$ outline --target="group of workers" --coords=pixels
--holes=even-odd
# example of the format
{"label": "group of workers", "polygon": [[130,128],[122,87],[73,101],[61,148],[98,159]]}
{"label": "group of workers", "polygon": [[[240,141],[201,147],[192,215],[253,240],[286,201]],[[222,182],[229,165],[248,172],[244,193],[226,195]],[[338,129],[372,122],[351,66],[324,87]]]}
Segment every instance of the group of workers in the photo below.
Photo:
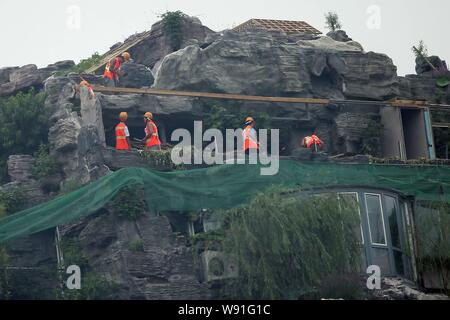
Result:
{"label": "group of workers", "polygon": [[112,59],[106,64],[103,76],[105,81],[105,84],[110,87],[115,87],[119,86],[120,78],[122,75],[122,71],[121,69],[123,64],[127,62],[131,62],[132,61],[130,53],[126,52],[125,52],[120,55]]}
{"label": "group of workers", "polygon": [[[161,142],[159,138],[158,132],[158,128],[153,120],[153,114],[150,112],[145,112],[144,117],[145,128],[144,129],[145,135],[144,139],[138,141],[145,142],[145,149],[148,151],[161,151]],[[131,146],[130,133],[126,123],[129,115],[125,112],[121,112],[119,116],[120,122],[115,128],[116,142],[116,150],[131,150]]]}
{"label": "group of workers", "polygon": [[[242,134],[243,138],[243,150],[245,154],[249,154],[252,150],[259,151],[260,147],[257,138],[257,133],[255,129],[256,121],[251,117],[245,118],[244,130]],[[319,137],[314,133],[310,136],[307,136],[302,140],[301,145],[303,148],[312,149],[316,152],[323,148],[323,143]]]}
{"label": "group of workers", "polygon": [[[161,151],[161,142],[159,138],[158,129],[151,112],[146,112],[144,115],[145,128],[144,129],[145,135],[144,139],[140,140],[140,141],[145,143],[145,150],[150,151]],[[251,117],[246,117],[244,125],[244,129],[242,133],[243,141],[243,145],[242,147],[245,154],[249,154],[252,152],[258,152],[260,148],[257,137],[257,133],[255,129],[256,121]],[[125,112],[121,112],[119,116],[120,122],[115,128],[116,142],[116,150],[131,150],[130,134],[126,122],[128,118],[128,114]],[[319,139],[317,135],[313,134],[312,136],[308,136],[303,139],[302,144],[303,148],[313,149],[316,151],[323,146],[323,142]]]}
{"label": "group of workers", "polygon": [[[106,64],[103,76],[107,86],[115,87],[119,85],[120,79],[122,75],[121,68],[124,63],[132,61],[131,56],[127,51],[112,59]],[[145,129],[144,127],[145,136],[143,140],[135,139],[145,143],[145,149],[149,151],[161,151],[161,142],[159,138],[158,129],[151,112],[145,112],[144,117]],[[252,152],[258,152],[260,148],[257,137],[257,133],[255,129],[256,121],[251,117],[246,117],[244,125],[244,129],[242,134],[243,140],[243,150],[246,155]],[[120,122],[115,128],[116,146],[116,150],[131,150],[131,146],[130,133],[126,123],[129,115],[125,112],[121,112],[119,116]],[[323,147],[323,142],[315,133],[310,136],[305,137],[301,142],[301,146],[305,148],[312,149],[316,152]],[[82,80],[79,87],[88,87],[90,99],[94,97],[94,93],[92,87],[87,81]]]}

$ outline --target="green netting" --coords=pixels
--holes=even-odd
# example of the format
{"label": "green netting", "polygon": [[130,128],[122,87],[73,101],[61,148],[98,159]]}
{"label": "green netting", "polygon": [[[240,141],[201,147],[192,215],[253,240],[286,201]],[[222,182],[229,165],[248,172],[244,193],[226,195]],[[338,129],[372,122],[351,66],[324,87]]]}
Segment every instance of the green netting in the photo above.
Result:
{"label": "green netting", "polygon": [[0,220],[0,242],[48,229],[59,225],[63,225],[96,212],[112,199],[125,186],[141,184],[145,187],[145,196],[150,212],[173,211],[188,211],[206,208],[215,209],[236,207],[249,201],[254,195],[273,185],[292,187],[315,188],[345,186],[363,186],[375,188],[388,188],[421,200],[433,200],[450,201],[450,168],[434,166],[357,165],[322,163],[309,163],[285,160],[280,162],[279,173],[273,176],[262,176],[260,173],[261,165],[225,165],[186,171],[160,172],[142,168],[127,168],[108,175],[76,191],[40,205],[9,216]]}

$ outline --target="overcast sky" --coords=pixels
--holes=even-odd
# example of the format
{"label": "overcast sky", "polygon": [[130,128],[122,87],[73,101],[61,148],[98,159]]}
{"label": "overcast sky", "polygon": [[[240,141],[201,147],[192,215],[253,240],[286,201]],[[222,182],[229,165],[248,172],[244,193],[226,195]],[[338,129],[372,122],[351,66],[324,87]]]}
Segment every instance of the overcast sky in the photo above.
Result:
{"label": "overcast sky", "polygon": [[304,20],[326,34],[324,14],[329,11],[337,12],[349,36],[362,44],[366,51],[374,51],[388,54],[397,66],[399,75],[414,73],[414,60],[410,47],[423,39],[427,45],[430,53],[439,55],[442,59],[450,61],[450,43],[447,37],[450,25],[450,0],[429,0],[425,1],[409,0],[252,0],[128,0],[124,1],[86,0],[0,0],[0,42],[2,46],[0,53],[0,67],[9,66],[19,66],[32,63],[42,67],[54,62],[68,59],[77,62],[95,52],[104,53],[114,44],[137,32],[149,30],[152,24],[158,20],[158,16],[166,11],[180,10],[190,15],[197,16],[209,28],[218,31],[235,26],[251,18],[264,18],[294,20]]}

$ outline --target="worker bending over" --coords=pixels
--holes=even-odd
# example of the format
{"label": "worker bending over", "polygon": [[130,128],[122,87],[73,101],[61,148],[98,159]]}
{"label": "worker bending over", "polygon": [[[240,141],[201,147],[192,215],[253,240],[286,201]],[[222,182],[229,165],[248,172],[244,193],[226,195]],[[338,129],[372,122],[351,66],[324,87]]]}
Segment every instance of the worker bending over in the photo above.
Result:
{"label": "worker bending over", "polygon": [[145,149],[149,151],[161,151],[161,142],[159,138],[158,132],[158,128],[153,120],[153,114],[150,112],[148,112],[144,114],[145,129],[145,138],[143,139],[145,143]]}
{"label": "worker bending over", "polygon": [[256,124],[255,120],[251,117],[249,117],[245,119],[245,126],[244,130],[242,134],[243,138],[243,150],[245,154],[249,154],[252,150],[257,152],[259,151],[259,144],[257,140],[257,133],[255,129],[254,128]]}
{"label": "worker bending over", "polygon": [[316,152],[323,148],[323,143],[318,136],[315,133],[310,136],[305,137],[302,142],[302,146],[305,148],[312,149]]}
{"label": "worker bending over", "polygon": [[116,150],[131,150],[130,136],[128,128],[125,123],[126,122],[128,118],[128,114],[125,112],[121,112],[119,116],[120,122],[115,128],[116,142]]}
{"label": "worker bending over", "polygon": [[128,52],[124,52],[122,55],[115,58],[111,60],[106,64],[104,73],[103,75],[105,79],[106,83],[107,86],[111,87],[115,87],[119,86],[121,70],[122,64],[131,60],[131,56]]}

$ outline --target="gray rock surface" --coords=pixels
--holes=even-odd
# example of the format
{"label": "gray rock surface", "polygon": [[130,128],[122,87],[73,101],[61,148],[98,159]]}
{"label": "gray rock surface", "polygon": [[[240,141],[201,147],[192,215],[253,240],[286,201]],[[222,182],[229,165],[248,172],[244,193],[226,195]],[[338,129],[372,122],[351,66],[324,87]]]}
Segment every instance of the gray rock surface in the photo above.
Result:
{"label": "gray rock surface", "polygon": [[0,85],[3,84],[4,84],[10,81],[10,74],[14,71],[18,69],[20,67],[7,67],[3,68],[0,68]]}
{"label": "gray rock surface", "polygon": [[331,31],[326,34],[329,37],[336,41],[343,42],[345,42],[352,41],[352,40],[347,34],[344,30],[337,30],[335,31]]}
{"label": "gray rock surface", "polygon": [[11,182],[21,182],[29,180],[32,176],[34,165],[35,159],[30,155],[11,155],[8,159],[7,164],[8,172]]}
{"label": "gray rock surface", "polygon": [[419,290],[413,282],[400,278],[383,278],[382,283],[381,290],[375,291],[375,295],[378,299],[387,300],[450,300],[450,297],[440,294],[427,294]]}
{"label": "gray rock surface", "polygon": [[121,69],[123,74],[120,78],[120,87],[133,88],[151,87],[154,82],[154,78],[151,70],[147,67],[141,64],[133,63],[128,62],[128,63],[123,64]]}
{"label": "gray rock surface", "polygon": [[[167,217],[162,216],[154,217],[147,215],[143,216],[136,221],[132,221],[118,217],[114,212],[106,212],[102,214],[61,228],[62,238],[75,238],[80,246],[81,252],[87,259],[91,268],[99,275],[116,284],[118,287],[115,293],[122,299],[172,300],[176,299],[206,299],[210,295],[207,285],[199,283],[195,275],[191,251],[186,247],[186,239],[182,237],[174,237]],[[132,244],[137,241],[142,244],[142,250],[131,250]]]}
{"label": "gray rock surface", "polygon": [[[157,74],[154,87],[167,89],[192,90],[258,95],[315,97],[348,98],[383,100],[391,98],[398,94],[398,83],[396,69],[390,58],[385,55],[371,52],[365,54],[356,46],[335,41],[327,37],[323,37],[316,40],[302,40],[296,44],[288,43],[286,39],[272,36],[271,34],[259,32],[247,33],[226,32],[221,38],[204,49],[194,45],[166,56]],[[321,88],[327,88],[325,92]]]}
{"label": "gray rock surface", "polygon": [[[152,26],[150,36],[145,40],[129,50],[132,57],[135,62],[146,66],[153,69],[157,62],[163,59],[168,54],[173,52],[174,50],[171,45],[169,38],[164,29],[163,22],[159,21]],[[203,44],[208,35],[214,34],[214,31],[202,25],[199,19],[194,17],[184,16],[181,23],[182,40],[181,49],[192,43],[193,38],[194,39]],[[125,41],[130,40],[139,35],[138,34],[131,37]]]}

